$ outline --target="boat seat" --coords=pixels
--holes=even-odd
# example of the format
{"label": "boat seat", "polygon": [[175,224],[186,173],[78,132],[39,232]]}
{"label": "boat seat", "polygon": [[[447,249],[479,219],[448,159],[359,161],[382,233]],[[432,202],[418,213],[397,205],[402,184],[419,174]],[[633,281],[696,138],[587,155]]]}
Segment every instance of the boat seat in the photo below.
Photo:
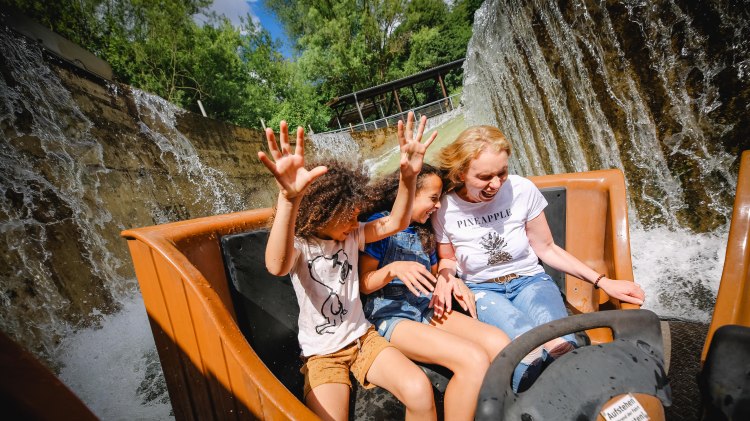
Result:
{"label": "boat seat", "polygon": [[742,153],[724,265],[711,323],[708,332],[702,355],[703,365],[699,378],[699,388],[701,392],[704,420],[750,420],[750,287],[750,205],[750,149]]}
{"label": "boat seat", "polygon": [[[565,187],[548,187],[546,188],[541,188],[540,191],[547,201],[548,205],[544,210],[545,215],[555,244],[564,249],[566,246],[566,218],[567,196]],[[552,268],[540,260],[546,272],[557,284],[561,291],[566,292],[566,277],[565,273]]]}
{"label": "boat seat", "polygon": [[[265,264],[265,251],[268,235],[267,228],[241,233],[221,236],[221,249],[238,326],[252,348],[271,371],[298,399],[302,400],[303,377],[299,370],[302,364],[297,338],[298,330],[297,321],[299,309],[289,275],[278,277],[267,272]],[[351,406],[352,418],[357,419],[366,412],[369,417],[375,410],[386,418],[403,418],[403,406],[389,393],[378,388],[366,391],[358,386],[356,380],[352,379],[353,389]],[[565,226],[566,192],[564,186],[541,189],[548,203],[545,213],[556,244],[564,248],[566,231]],[[442,395],[452,372],[443,367],[424,364],[419,364],[434,385],[437,407],[442,411]],[[565,292],[565,274],[545,266],[545,270]]]}
{"label": "boat seat", "polygon": [[221,247],[231,295],[237,319],[238,326],[252,348],[271,371],[296,397],[301,398],[303,380],[299,370],[301,366],[300,351],[297,339],[298,328],[297,323],[299,309],[289,276],[278,277],[268,273],[265,267],[265,251],[268,234],[267,229],[248,232],[221,237]]}
{"label": "boat seat", "polygon": [[703,416],[705,420],[750,420],[750,353],[746,352],[750,347],[750,327],[737,325],[724,325],[716,330],[709,348],[706,360],[698,379],[704,412]]}
{"label": "boat seat", "polygon": [[[277,277],[268,273],[265,264],[265,251],[269,230],[263,229],[221,237],[221,248],[238,326],[253,349],[270,370],[298,399],[302,400],[303,377],[299,370],[302,365],[297,337],[298,331],[297,321],[299,310],[290,276]],[[350,408],[350,419],[402,419],[404,415],[403,405],[388,392],[380,388],[365,390],[352,378],[352,390]],[[436,397],[436,405],[442,410],[442,395],[451,373],[442,367],[421,365],[433,384]]]}

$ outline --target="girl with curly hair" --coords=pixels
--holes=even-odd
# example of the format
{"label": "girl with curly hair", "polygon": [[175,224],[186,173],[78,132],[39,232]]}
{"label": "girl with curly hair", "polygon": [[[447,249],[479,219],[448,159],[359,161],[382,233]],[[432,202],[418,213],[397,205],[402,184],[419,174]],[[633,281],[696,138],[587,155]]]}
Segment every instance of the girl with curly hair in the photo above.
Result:
{"label": "girl with curly hair", "polygon": [[[473,420],[480,387],[491,361],[511,340],[499,329],[458,312],[447,311],[436,317],[430,305],[432,286],[436,282],[437,260],[434,236],[429,221],[430,215],[439,208],[443,183],[438,169],[425,164],[417,179],[415,202],[412,208],[409,227],[391,236],[367,245],[364,253],[360,254],[360,291],[368,295],[365,301],[364,311],[369,321],[375,325],[381,335],[410,359],[425,363],[441,365],[451,370],[453,375],[446,388],[444,399],[444,418],[452,420]],[[372,214],[367,221],[377,221],[390,215],[387,211],[395,201],[399,176],[398,171],[373,185],[369,193]],[[457,296],[461,305],[466,307],[461,296]]]}
{"label": "girl with curly hair", "polygon": [[297,128],[296,149],[292,154],[285,121],[280,124],[280,148],[271,129],[266,131],[271,158],[259,151],[260,160],[274,176],[279,187],[278,200],[266,250],[267,271],[277,276],[290,274],[300,308],[298,338],[305,362],[303,366],[305,402],[312,411],[325,420],[347,420],[350,388],[349,371],[366,388],[381,386],[395,395],[406,406],[406,419],[437,419],[431,384],[425,374],[412,362],[380,336],[365,318],[359,296],[358,253],[369,242],[377,241],[403,229],[408,225],[415,192],[417,175],[421,171],[425,150],[434,141],[435,135],[421,143],[426,118],[421,120],[416,136],[413,136],[414,116],[410,113],[405,127],[401,121],[397,127],[401,153],[398,193],[389,216],[369,223],[359,223],[357,218],[363,203],[363,190],[367,178],[361,173],[337,164],[306,169],[304,159],[304,130]]}

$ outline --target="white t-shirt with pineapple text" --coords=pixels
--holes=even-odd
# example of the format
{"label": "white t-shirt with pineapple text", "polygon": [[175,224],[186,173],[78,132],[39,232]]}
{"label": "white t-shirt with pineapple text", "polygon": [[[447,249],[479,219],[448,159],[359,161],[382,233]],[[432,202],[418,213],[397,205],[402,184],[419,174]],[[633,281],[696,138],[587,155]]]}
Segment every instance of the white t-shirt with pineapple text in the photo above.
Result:
{"label": "white t-shirt with pineapple text", "polygon": [[463,200],[454,192],[445,195],[441,200],[441,206],[433,216],[432,221],[437,243],[451,243],[454,247],[457,263],[457,272],[464,281],[479,283],[497,277],[513,273],[523,276],[531,275],[543,272],[543,268],[539,263],[538,258],[530,246],[526,234],[526,223],[539,215],[547,205],[547,201],[535,185],[528,179],[515,175],[510,175],[494,199],[488,202],[473,203]]}

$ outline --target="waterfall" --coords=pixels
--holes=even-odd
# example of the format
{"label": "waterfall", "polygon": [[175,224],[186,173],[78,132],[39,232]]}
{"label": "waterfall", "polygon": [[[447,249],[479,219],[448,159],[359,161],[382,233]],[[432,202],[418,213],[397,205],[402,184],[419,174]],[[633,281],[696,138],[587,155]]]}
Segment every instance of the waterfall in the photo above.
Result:
{"label": "waterfall", "polygon": [[[9,84],[5,77],[0,80],[3,137],[0,146],[0,177],[4,195],[0,196],[0,225],[4,240],[5,268],[0,281],[0,328],[24,339],[27,346],[37,354],[51,355],[60,337],[69,333],[72,312],[92,307],[111,312],[117,309],[117,298],[135,288],[135,280],[119,276],[117,269],[126,263],[115,258],[109,251],[109,242],[101,232],[112,222],[112,217],[98,193],[102,176],[108,172],[102,157],[102,146],[89,133],[92,123],[76,106],[70,95],[44,61],[40,50],[20,39],[2,36],[0,48],[12,71],[13,85]],[[67,265],[86,265],[90,270],[73,274],[51,270],[52,266]]]}
{"label": "waterfall", "polygon": [[360,147],[346,130],[340,132],[315,134],[309,135],[310,151],[310,162],[319,161],[335,160],[355,164],[361,160],[362,156]]}
{"label": "waterfall", "polygon": [[[468,124],[491,124],[502,129],[516,150],[511,159],[512,170],[525,176],[617,167],[625,172],[635,222],[650,226],[684,227],[697,232],[711,231],[725,225],[730,218],[740,150],[750,148],[745,127],[750,121],[745,110],[750,83],[747,69],[750,65],[750,27],[747,4],[734,11],[722,2],[701,2],[697,5],[673,1],[650,2],[632,1],[617,2],[488,0],[476,13],[474,31],[467,55],[464,100]],[[717,19],[715,28],[709,20]]]}
{"label": "waterfall", "polygon": [[623,169],[627,185],[635,279],[648,293],[645,306],[664,316],[709,321],[721,275],[741,150],[749,149],[747,100],[750,89],[750,8],[747,2],[733,6],[724,1],[686,2],[675,0],[648,2],[627,0],[622,2],[487,0],[477,12],[465,65],[464,102],[467,125],[487,124],[499,127],[512,142],[511,171],[525,176],[614,168]]}
{"label": "waterfall", "polygon": [[[211,207],[210,214],[221,214],[243,209],[245,204],[239,193],[234,191],[224,180],[225,174],[203,163],[197,151],[189,139],[176,128],[176,114],[185,112],[162,98],[134,89],[133,94],[139,117],[138,125],[142,133],[149,137],[160,149],[160,161],[166,165],[170,165],[170,160],[165,155],[171,155],[171,159],[175,161],[174,171],[180,174],[184,174],[198,193],[194,200],[194,204],[202,202],[207,204]],[[157,223],[168,222],[168,219],[161,217]],[[170,174],[169,179],[173,180]]]}
{"label": "waterfall", "polygon": [[40,46],[3,28],[0,32],[0,50],[4,58],[0,70],[0,188],[0,229],[4,261],[0,283],[0,328],[46,363],[102,419],[169,419],[171,408],[148,321],[124,240],[118,236],[123,229],[271,205],[274,194],[267,171],[257,161],[256,153],[262,149],[262,134],[206,119],[197,119],[159,97],[118,84],[89,80],[62,66],[51,66]]}

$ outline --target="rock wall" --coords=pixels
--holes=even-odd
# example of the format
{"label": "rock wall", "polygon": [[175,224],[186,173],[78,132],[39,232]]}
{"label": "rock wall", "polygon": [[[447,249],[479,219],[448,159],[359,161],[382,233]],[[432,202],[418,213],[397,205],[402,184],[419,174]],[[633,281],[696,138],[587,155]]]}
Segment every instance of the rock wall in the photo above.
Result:
{"label": "rock wall", "polygon": [[257,160],[257,152],[266,147],[262,132],[226,124],[177,109],[160,98],[86,74],[45,54],[37,45],[7,30],[0,31],[0,49],[4,58],[0,65],[0,162],[0,231],[4,264],[0,270],[0,328],[36,354],[47,358],[65,333],[75,328],[96,324],[101,315],[115,312],[122,297],[138,292],[125,241],[118,235],[123,229],[273,205],[276,193],[272,178]]}
{"label": "rock wall", "polygon": [[546,0],[531,2],[516,0],[487,0],[477,12],[466,59],[463,101],[468,125],[489,124],[501,128],[514,146],[511,169],[522,175],[574,172],[605,168],[618,168],[624,170],[635,220],[647,227],[687,228],[695,232],[711,232],[727,224],[731,211],[741,151],[750,149],[750,71],[750,3],[721,0],[695,1],[672,0],[640,2],[636,1]]}

